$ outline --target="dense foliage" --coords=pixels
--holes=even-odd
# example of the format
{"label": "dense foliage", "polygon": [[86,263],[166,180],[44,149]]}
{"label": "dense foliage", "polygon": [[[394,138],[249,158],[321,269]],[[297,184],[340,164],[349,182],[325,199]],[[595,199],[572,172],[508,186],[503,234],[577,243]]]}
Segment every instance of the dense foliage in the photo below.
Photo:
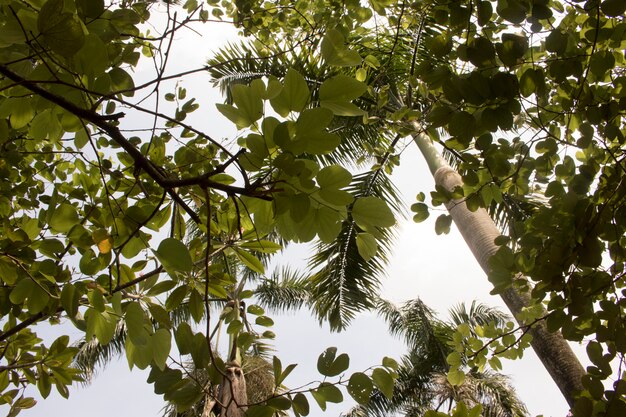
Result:
{"label": "dense foliage", "polygon": [[[253,276],[264,273],[264,260],[282,247],[278,241],[333,241],[345,223],[359,225],[359,251],[366,260],[376,255],[376,236],[396,221],[383,199],[367,193],[345,191],[352,182],[352,174],[340,165],[316,163],[315,156],[331,153],[340,143],[340,136],[326,131],[334,112],[311,102],[311,94],[303,77],[293,70],[285,79],[232,88],[233,105],[220,105],[220,110],[239,127],[254,130],[241,141],[245,148],[227,146],[184,120],[199,107],[182,86],[170,92],[163,80],[183,76],[167,72],[168,49],[181,27],[208,20],[210,7],[189,3],[182,9],[136,1],[107,4],[101,2],[52,0],[44,2],[1,2],[1,75],[0,122],[2,193],[0,201],[3,228],[0,259],[0,311],[2,316],[0,386],[2,403],[11,405],[12,416],[35,403],[23,394],[27,386],[35,384],[45,398],[53,385],[66,397],[69,385],[84,377],[80,368],[89,369],[111,346],[124,350],[130,367],[150,368],[155,390],[182,411],[203,399],[218,403],[228,394],[225,382],[229,368],[238,374],[244,352],[259,352],[274,333],[262,329],[273,324],[262,308],[250,301]],[[308,414],[307,391],[323,407],[344,397],[336,385],[346,385],[352,397],[364,402],[375,385],[386,389],[393,380],[395,363],[388,358],[376,371],[384,380],[358,372],[347,379],[330,379],[297,392],[280,388],[294,365],[283,368],[279,358],[273,358],[274,389],[284,394],[253,402],[260,416],[293,407],[299,414]],[[356,81],[343,91],[334,89],[342,78],[331,78],[323,85],[323,98],[341,108],[365,91],[365,85]],[[86,336],[78,346],[71,346],[66,327],[59,326],[59,337],[51,341],[38,339],[34,325],[45,320],[53,325],[69,321]],[[345,374],[350,359],[331,347],[319,358],[318,369],[326,378]],[[155,79],[138,81],[130,74],[142,60],[151,60],[156,70]],[[203,381],[186,372],[184,363],[169,356],[174,344],[179,354],[192,360],[197,371],[206,371]],[[168,17],[156,36],[145,26],[156,7]],[[228,336],[227,354],[220,358],[216,339],[223,327]],[[232,398],[220,408],[248,406],[241,398]],[[264,105],[271,105],[281,118],[265,116]],[[203,332],[189,325],[203,322]]]}
{"label": "dense foliage", "polygon": [[[356,312],[373,306],[378,271],[384,266],[396,205],[384,176],[399,159],[393,152],[398,138],[426,133],[443,147],[463,178],[463,186],[433,191],[431,205],[462,201],[472,211],[489,208],[504,228],[488,275],[497,293],[513,289],[530,295],[519,317],[522,326],[478,323],[461,325],[453,338],[455,352],[448,355],[448,383],[460,387],[466,379],[459,356],[478,370],[500,367],[499,357],[517,358],[528,344],[528,327],[543,325],[573,342],[585,341],[591,363],[583,379],[574,410],[577,415],[626,415],[626,384],[622,370],[626,345],[624,262],[626,258],[625,110],[626,3],[620,0],[589,1],[507,0],[358,1],[186,2],[182,7],[138,1],[2,0],[0,6],[0,209],[3,231],[0,238],[1,398],[15,413],[34,404],[22,395],[25,385],[36,385],[45,397],[54,384],[63,395],[81,373],[72,363],[78,351],[63,334],[50,343],[39,339],[32,325],[70,320],[87,338],[105,346],[125,327],[124,347],[130,366],[151,367],[155,389],[183,410],[203,398],[223,399],[213,388],[225,385],[226,369],[273,335],[253,327],[272,325],[261,306],[246,304],[255,274],[263,274],[266,255],[279,251],[281,242],[319,240],[323,246],[307,285],[315,312],[340,330]],[[252,54],[224,54],[208,66],[173,75],[167,71],[168,53],[181,27],[226,18],[257,40]],[[184,119],[199,107],[181,86],[171,91],[162,81],[207,69],[219,75],[221,66],[239,62],[247,69],[227,82],[228,101],[217,108],[244,133],[236,146],[229,146]],[[365,404],[375,385],[384,393],[395,376],[396,363],[387,359],[369,375],[360,372],[305,390],[321,405],[343,399],[336,385],[346,383],[352,397]],[[307,395],[279,389],[290,370],[276,358],[273,368],[277,395],[249,409],[249,415],[271,415],[274,411],[291,409],[300,416],[308,413]],[[329,349],[317,361],[321,374],[333,378],[347,370],[347,357]],[[179,352],[207,371],[210,385],[183,374],[184,365],[168,360],[173,340]],[[213,351],[214,336],[221,323],[227,324],[229,352],[222,361]],[[138,81],[131,69],[150,59],[156,69],[154,79]],[[166,11],[167,19],[156,36],[146,28],[156,7]],[[412,207],[417,221],[427,218],[429,205],[423,197]],[[350,170],[368,157],[374,160],[370,170],[355,176]],[[443,214],[437,221],[438,233],[449,229],[452,218]],[[288,57],[282,67],[260,68],[277,56]],[[207,327],[198,333],[184,320],[184,316]],[[454,415],[478,414],[460,403]]]}

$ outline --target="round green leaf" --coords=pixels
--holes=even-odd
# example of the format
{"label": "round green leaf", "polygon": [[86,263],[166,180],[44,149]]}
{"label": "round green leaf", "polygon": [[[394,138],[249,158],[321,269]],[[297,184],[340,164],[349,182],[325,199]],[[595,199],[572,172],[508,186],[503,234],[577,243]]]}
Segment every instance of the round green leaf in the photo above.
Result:
{"label": "round green leaf", "polygon": [[324,168],[318,173],[316,177],[319,187],[323,189],[340,189],[349,185],[352,179],[352,175],[349,171],[342,167],[338,165],[331,165]]}
{"label": "round green leaf", "polygon": [[462,384],[464,382],[465,376],[464,372],[463,371],[456,369],[452,369],[454,370],[449,371],[447,375],[447,379],[450,384],[454,386],[458,386]]}
{"label": "round green leaf", "polygon": [[339,356],[335,357],[337,351],[337,347],[329,347],[318,357],[317,368],[321,375],[332,377],[332,376],[337,376],[349,368],[349,356],[346,354],[340,354]]}
{"label": "round green leaf", "polygon": [[335,29],[331,29],[326,34],[321,43],[321,54],[327,64],[338,66],[355,66],[361,63],[362,60],[358,52],[347,49],[345,45],[345,41],[343,35]]}
{"label": "round green leaf", "polygon": [[160,244],[155,254],[166,269],[181,272],[190,272],[193,266],[192,258],[186,246],[179,240],[172,238],[165,238]]}
{"label": "round green leaf", "polygon": [[364,82],[359,81],[352,77],[344,75],[338,75],[324,81],[320,89],[319,95],[321,102],[328,101],[344,101],[348,102],[361,96],[367,90],[367,86]]}
{"label": "round green leaf", "polygon": [[413,221],[417,223],[419,223],[427,219],[430,215],[428,207],[426,204],[417,202],[419,203],[415,203],[411,206],[411,210],[415,213],[413,217]]}
{"label": "round green leaf", "polygon": [[71,204],[63,203],[54,210],[54,213],[49,221],[50,227],[59,232],[65,233],[69,232],[72,227],[79,223],[79,219],[78,214],[75,208]]}
{"label": "round green leaf", "polygon": [[357,233],[356,239],[357,249],[362,258],[366,261],[368,261],[376,255],[378,248],[378,244],[374,236],[369,233]]}
{"label": "round green leaf", "polygon": [[394,378],[384,369],[380,368],[376,368],[372,373],[372,379],[377,389],[381,391],[388,399],[391,399],[393,395],[394,383]]}
{"label": "round green leaf", "polygon": [[42,6],[38,15],[37,22],[38,29],[41,33],[46,44],[55,52],[66,57],[70,57],[81,49],[85,40],[85,35],[82,24],[75,15],[64,11],[64,0],[49,0]]}
{"label": "round green leaf", "polygon": [[370,396],[373,390],[373,384],[371,379],[365,374],[361,372],[357,372],[352,375],[349,381],[347,389],[348,393],[360,404],[365,404],[369,402]]}
{"label": "round green leaf", "polygon": [[395,223],[395,219],[393,214],[385,202],[381,198],[369,196],[371,197],[366,197],[358,198],[355,202],[352,209],[352,216],[355,222],[361,226],[365,227],[369,227],[373,226],[378,227],[392,227]]}
{"label": "round green leaf", "polygon": [[292,400],[292,405],[295,412],[302,416],[307,416],[310,410],[309,403],[305,395],[301,393],[297,393]]}

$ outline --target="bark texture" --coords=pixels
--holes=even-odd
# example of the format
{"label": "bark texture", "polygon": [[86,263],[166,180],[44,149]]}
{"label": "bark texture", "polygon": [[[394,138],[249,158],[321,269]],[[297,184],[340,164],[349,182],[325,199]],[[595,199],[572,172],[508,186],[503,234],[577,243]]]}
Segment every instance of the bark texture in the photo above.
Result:
{"label": "bark texture", "polygon": [[246,405],[248,403],[245,377],[242,368],[237,364],[230,362],[226,366],[226,371],[219,389],[219,402],[221,405],[220,417],[245,417]]}
{"label": "bark texture", "polygon": [[[531,342],[532,347],[551,376],[561,391],[569,405],[573,408],[576,394],[583,389],[582,380],[585,371],[566,340],[558,332],[552,333],[548,331],[544,321],[540,321],[534,324],[529,331],[533,338]],[[446,205],[453,220],[483,270],[488,274],[490,270],[488,261],[496,252],[499,247],[493,242],[500,234],[492,219],[482,207],[473,213],[468,209],[464,201],[451,201]],[[523,308],[530,305],[530,294],[521,293],[513,288],[509,288],[499,295],[516,318]],[[462,185],[462,178],[456,171],[449,167],[442,167],[437,170],[434,175],[436,183],[451,191],[457,186]]]}
{"label": "bark texture", "polygon": [[[532,325],[529,331],[533,338],[531,344],[534,350],[569,404],[573,408],[577,393],[583,390],[582,380],[585,370],[573,352],[569,344],[559,332],[552,333],[547,330],[544,320]],[[489,259],[494,255],[498,248],[494,241],[500,234],[499,230],[485,209],[481,208],[474,212],[469,211],[464,201],[455,200],[450,202],[446,206],[453,220],[481,267],[487,274],[490,272]],[[462,177],[445,162],[428,137],[423,133],[420,124],[414,123],[416,132],[413,137],[425,159],[435,179],[435,183],[450,191],[463,184]],[[530,305],[530,294],[520,293],[512,287],[499,294],[516,319],[523,308]]]}

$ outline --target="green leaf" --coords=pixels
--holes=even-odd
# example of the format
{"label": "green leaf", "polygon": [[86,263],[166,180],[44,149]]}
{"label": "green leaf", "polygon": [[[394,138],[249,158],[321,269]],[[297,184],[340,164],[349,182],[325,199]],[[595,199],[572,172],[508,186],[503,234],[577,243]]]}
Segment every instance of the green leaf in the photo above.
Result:
{"label": "green leaf", "polygon": [[356,242],[358,251],[360,256],[366,261],[368,261],[375,256],[378,250],[378,244],[374,236],[369,233],[358,233],[356,237]]}
{"label": "green leaf", "polygon": [[289,399],[285,397],[280,396],[278,397],[270,398],[267,402],[268,406],[269,406],[275,410],[285,411],[290,409],[292,404],[290,400]]}
{"label": "green leaf", "polygon": [[367,90],[367,86],[364,82],[359,81],[352,77],[344,75],[339,75],[332,77],[323,82],[319,93],[321,102],[328,100],[351,101],[361,96]]}
{"label": "green leaf", "polygon": [[123,95],[132,96],[135,88],[134,82],[130,74],[124,70],[118,67],[114,68],[108,73],[111,79],[111,87],[113,91],[125,91]]}
{"label": "green leaf", "polygon": [[9,296],[10,301],[14,304],[17,305],[24,303],[25,300],[30,297],[36,284],[30,279],[22,278],[12,290]]}
{"label": "green leaf", "polygon": [[190,313],[192,317],[196,323],[200,323],[204,316],[204,302],[202,297],[199,292],[195,290],[191,290],[189,297],[188,304]]}
{"label": "green leaf", "polygon": [[128,336],[135,346],[142,346],[148,344],[149,334],[145,327],[146,321],[144,310],[138,302],[131,302],[126,306],[125,321]]}
{"label": "green leaf", "polygon": [[275,242],[267,240],[251,240],[243,243],[239,245],[240,247],[264,253],[274,253],[282,249],[283,246]]}
{"label": "green leaf", "polygon": [[193,262],[188,249],[181,241],[173,238],[165,238],[160,244],[157,250],[154,252],[159,260],[167,270],[182,272],[190,272],[193,266]]}
{"label": "green leaf", "polygon": [[331,111],[338,116],[343,116],[347,117],[360,116],[367,114],[367,112],[361,109],[357,106],[347,101],[337,100],[325,100],[320,103],[322,107],[326,108]]}
{"label": "green leaf", "polygon": [[476,123],[474,117],[470,113],[463,111],[453,113],[448,125],[448,130],[451,135],[463,139],[468,139],[473,137],[476,127]]}
{"label": "green leaf", "polygon": [[292,400],[292,405],[295,412],[302,416],[306,416],[310,413],[310,408],[309,403],[306,397],[303,393],[297,393]]}
{"label": "green leaf", "polygon": [[519,0],[498,0],[496,11],[504,19],[512,23],[517,24],[522,23],[526,19],[527,9],[523,3]]}
{"label": "green leaf", "polygon": [[218,103],[216,106],[219,112],[221,113],[237,126],[238,129],[243,129],[249,127],[252,123],[246,116],[242,111],[231,105]]}
{"label": "green leaf", "polygon": [[373,382],[377,389],[383,393],[390,401],[393,396],[394,384],[394,378],[384,369],[380,368],[376,368],[372,373],[372,378]]}
{"label": "green leaf", "polygon": [[460,353],[455,351],[449,354],[446,359],[447,363],[452,367],[455,368],[460,366],[462,362],[462,359]]}
{"label": "green leaf", "polygon": [[446,234],[450,232],[450,228],[452,221],[452,217],[449,215],[443,214],[437,217],[435,224],[435,230],[437,235]]}
{"label": "green leaf", "polygon": [[66,57],[70,57],[81,49],[85,41],[85,35],[82,24],[75,15],[64,10],[64,0],[48,0],[41,8],[37,18],[37,26],[42,35],[45,42],[54,52]]}
{"label": "green leaf", "polygon": [[234,105],[246,121],[246,127],[251,125],[263,116],[263,102],[260,93],[257,88],[240,84],[236,84],[231,87],[231,93]]}
{"label": "green leaf", "polygon": [[528,39],[524,36],[506,33],[502,34],[502,43],[496,44],[496,49],[499,57],[505,65],[512,67],[519,63],[524,56],[528,48]]}
{"label": "green leaf", "polygon": [[187,285],[182,285],[172,291],[166,300],[165,304],[167,311],[171,311],[177,308],[182,302],[187,294]]}
{"label": "green leaf", "polygon": [[175,338],[176,344],[181,355],[186,355],[191,353],[193,349],[194,336],[190,326],[188,323],[182,322],[176,329],[174,334]]}
{"label": "green leaf", "polygon": [[326,402],[339,403],[343,401],[343,396],[340,390],[336,386],[326,382],[322,382],[316,390],[311,391],[311,393],[318,404],[323,411],[327,410],[326,409]]}
{"label": "green leaf", "polygon": [[464,382],[465,376],[464,372],[458,369],[453,369],[449,371],[447,375],[447,379],[450,384],[454,386],[458,386],[462,384]]}
{"label": "green leaf", "polygon": [[319,237],[323,242],[328,243],[333,242],[341,230],[341,216],[338,212],[327,207],[322,206],[315,211],[314,222],[317,229],[317,233]]}
{"label": "green leaf", "polygon": [[64,309],[69,317],[75,317],[78,312],[79,303],[80,299],[80,292],[76,291],[76,287],[70,283],[68,283],[63,286],[61,293],[61,304]]}
{"label": "green leaf", "polygon": [[15,284],[18,277],[17,267],[5,256],[0,256],[0,281],[6,284],[11,285]]}
{"label": "green leaf", "polygon": [[299,116],[296,122],[296,130],[298,136],[313,131],[321,131],[327,128],[330,124],[333,118],[333,114],[330,110],[318,107],[304,110]]}
{"label": "green leaf", "polygon": [[304,150],[308,153],[316,155],[326,154],[334,151],[341,142],[341,138],[336,134],[323,131],[310,131],[307,133],[296,138],[302,140],[306,145]]}
{"label": "green leaf", "polygon": [[603,13],[610,17],[616,17],[623,16],[626,11],[626,2],[619,0],[605,0],[601,3],[600,7]]}
{"label": "green leaf", "polygon": [[105,310],[105,301],[104,297],[102,293],[98,288],[95,288],[88,293],[88,298],[91,304],[94,308],[100,312],[104,312]]}
{"label": "green leaf", "polygon": [[356,199],[351,212],[354,221],[361,226],[366,228],[371,226],[380,227],[392,227],[395,223],[395,219],[393,214],[385,202],[377,197],[369,196]]}
{"label": "green leaf", "polygon": [[369,402],[370,396],[373,390],[373,384],[371,379],[365,374],[361,372],[356,372],[350,377],[347,389],[348,393],[360,404],[365,404]]}
{"label": "green leaf", "polygon": [[206,337],[201,333],[197,333],[193,336],[193,340],[191,354],[194,364],[198,368],[204,368],[208,364],[210,357],[209,347],[207,341]]}
{"label": "green leaf", "polygon": [[310,92],[306,81],[302,75],[290,67],[285,77],[282,89],[278,95],[270,99],[270,103],[276,112],[285,118],[291,112],[302,112],[309,101]]}
{"label": "green leaf", "polygon": [[59,232],[66,233],[70,231],[70,229],[79,223],[79,219],[78,214],[76,210],[73,205],[65,203],[61,203],[54,211],[54,213],[50,220],[49,224],[51,228]]}
{"label": "green leaf", "polygon": [[319,189],[319,195],[323,200],[332,205],[340,207],[344,207],[350,204],[354,201],[353,195],[347,191],[334,189]]}
{"label": "green leaf", "polygon": [[166,329],[160,328],[152,335],[151,340],[152,351],[153,355],[153,359],[156,365],[159,369],[163,370],[165,369],[166,361],[169,355],[171,348],[171,337],[170,332]]}
{"label": "green leaf", "polygon": [[251,270],[260,274],[264,274],[264,267],[260,260],[255,256],[249,252],[233,246],[233,250],[238,259]]}
{"label": "green leaf", "polygon": [[352,179],[352,174],[346,169],[338,165],[330,165],[320,170],[316,177],[319,187],[323,189],[340,189],[349,185]]}
{"label": "green leaf", "polygon": [[99,17],[103,13],[105,9],[104,0],[76,0],[76,4],[79,9],[86,17],[94,19]]}
{"label": "green leaf", "polygon": [[85,314],[85,319],[87,324],[86,337],[88,341],[95,335],[101,345],[107,345],[111,340],[115,332],[116,324],[115,320],[107,313],[102,313],[92,308],[88,308]]}
{"label": "green leaf", "polygon": [[261,306],[254,304],[252,304],[247,307],[247,313],[259,316],[264,314],[266,312],[265,311]]}
{"label": "green leaf", "polygon": [[337,347],[329,347],[318,357],[317,368],[321,375],[332,377],[332,376],[337,376],[349,368],[349,356],[346,354],[341,354],[337,357],[335,357],[337,351]]}
{"label": "green leaf", "polygon": [[355,66],[360,64],[362,60],[358,52],[347,49],[345,45],[345,40],[342,34],[335,29],[332,29],[327,32],[322,41],[321,46],[321,54],[327,64],[337,66]]}
{"label": "green leaf", "polygon": [[382,361],[382,365],[386,367],[394,370],[394,371],[398,370],[399,366],[396,360],[392,358],[388,357],[384,357]]}
{"label": "green leaf", "polygon": [[413,217],[413,221],[417,223],[423,222],[425,220],[429,217],[430,213],[429,214],[429,209],[427,205],[423,203],[414,203],[410,208],[415,214]]}
{"label": "green leaf", "polygon": [[256,318],[255,323],[258,325],[266,327],[270,327],[274,325],[274,321],[269,317],[265,316],[260,316]]}
{"label": "green leaf", "polygon": [[285,368],[284,372],[282,372],[277,380],[276,385],[279,386],[290,374],[295,368],[298,364],[290,364]]}

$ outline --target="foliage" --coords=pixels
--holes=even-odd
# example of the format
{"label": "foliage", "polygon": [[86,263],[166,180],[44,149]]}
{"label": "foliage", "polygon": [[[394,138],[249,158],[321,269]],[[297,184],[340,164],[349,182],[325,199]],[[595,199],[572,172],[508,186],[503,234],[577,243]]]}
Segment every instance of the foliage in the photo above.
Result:
{"label": "foliage", "polygon": [[[382,299],[378,304],[379,314],[387,321],[391,333],[405,339],[409,351],[401,358],[395,387],[391,392],[375,391],[369,403],[353,408],[348,415],[353,417],[362,416],[387,416],[400,414],[408,416],[422,416],[429,410],[450,410],[457,404],[463,403],[467,407],[480,407],[484,416],[524,416],[528,414],[527,409],[515,393],[506,376],[488,370],[481,372],[475,369],[467,369],[467,358],[456,354],[451,344],[457,325],[501,325],[510,320],[508,316],[495,309],[473,302],[468,310],[463,303],[449,310],[450,320],[443,321],[435,317],[434,312],[418,299],[407,302],[399,307]],[[462,382],[456,384],[449,380],[451,362],[455,360],[467,373]]]}
{"label": "foliage", "polygon": [[[438,188],[431,195],[431,206],[462,198],[471,210],[505,202],[504,194],[533,205],[510,224],[491,263],[490,279],[498,293],[513,287],[530,290],[531,303],[520,318],[527,327],[542,321],[569,340],[586,343],[590,362],[574,412],[578,415],[626,415],[626,385],[621,370],[626,350],[624,267],[625,253],[624,113],[626,100],[624,1],[614,0],[575,2],[529,0],[391,1],[286,1],[187,2],[180,8],[133,0],[114,2],[73,0],[1,0],[0,5],[0,211],[0,316],[3,327],[0,337],[0,402],[11,405],[12,416],[35,403],[23,394],[25,386],[35,385],[45,398],[53,385],[66,397],[68,385],[82,377],[71,362],[78,351],[63,332],[53,342],[38,339],[34,324],[68,322],[103,346],[112,341],[122,318],[127,328],[125,350],[130,366],[152,367],[153,383],[182,410],[203,394],[203,386],[182,376],[181,367],[167,361],[173,341],[179,351],[219,377],[220,364],[211,357],[212,325],[225,324],[231,361],[270,333],[248,328],[239,306],[252,295],[246,275],[264,273],[263,254],[279,250],[270,236],[277,232],[284,241],[307,242],[319,238],[326,257],[314,260],[316,289],[331,285],[335,303],[319,295],[314,301],[320,313],[341,328],[357,310],[369,307],[389,243],[393,204],[361,187],[358,180],[388,169],[399,160],[392,154],[397,139],[415,132],[415,121],[436,141],[457,156],[465,185],[452,193]],[[295,57],[307,50],[322,58],[318,66],[283,66],[282,74],[229,86],[230,101],[217,107],[242,132],[237,145],[227,145],[185,121],[199,106],[182,85],[174,87],[164,81],[211,68],[203,67],[176,74],[167,73],[168,53],[181,27],[227,18],[275,55],[279,37],[288,36]],[[469,366],[497,368],[498,356],[521,356],[527,328],[475,326],[461,326],[453,339],[458,355],[470,348]],[[379,159],[370,172],[355,175],[339,163],[351,149],[334,128],[339,124],[358,121],[385,134],[365,136],[373,141],[354,153]],[[248,413],[263,415],[290,408],[305,416],[309,403],[301,392],[270,399]],[[356,372],[347,381],[349,393],[359,402],[382,379]],[[327,402],[341,401],[340,380],[313,387],[311,394],[323,410]],[[328,260],[368,273],[362,281],[329,280]],[[206,318],[206,330],[195,332],[187,323],[171,320],[184,303],[197,323]],[[155,68],[154,78],[146,81],[131,75],[145,61]],[[168,16],[162,29],[148,33],[158,7]],[[327,351],[320,373],[336,373],[334,352]],[[201,234],[185,243],[187,220],[196,223]],[[416,221],[428,217],[426,199],[415,204]],[[314,86],[306,70],[330,67]],[[444,215],[437,220],[437,232],[448,231],[452,219]],[[337,237],[351,245],[343,252],[332,249]],[[346,295],[361,294],[354,306],[340,303]],[[217,321],[208,319],[215,302],[222,308]],[[272,324],[261,312],[254,321],[260,327]],[[464,375],[455,368],[447,377],[458,382]],[[454,415],[478,414],[459,405]],[[379,368],[394,376],[393,365]]]}
{"label": "foliage", "polygon": [[[506,193],[533,205],[508,226],[507,235],[496,240],[501,247],[491,263],[490,280],[498,293],[512,287],[531,291],[532,300],[520,319],[528,326],[545,321],[550,331],[559,331],[570,341],[586,343],[590,362],[574,412],[579,415],[620,415],[626,413],[625,386],[621,371],[624,360],[624,217],[624,102],[624,52],[625,38],[624,3],[612,0],[580,2],[509,0],[499,1],[369,2],[373,11],[362,12],[360,4],[343,3],[351,11],[340,18],[333,7],[316,8],[317,4],[281,10],[285,22],[298,21],[299,25],[286,25],[285,31],[297,40],[298,28],[326,26],[341,32],[352,50],[375,49],[391,61],[403,61],[410,65],[388,65],[379,61],[373,69],[364,51],[358,75],[371,87],[363,99],[375,105],[367,109],[382,129],[391,129],[406,135],[411,128],[402,122],[417,120],[433,139],[458,157],[465,185],[453,193],[438,188],[432,195],[432,206],[462,198],[471,210],[503,203]],[[474,350],[475,366],[486,366],[486,352],[497,355],[517,357],[528,343],[527,328],[480,329],[476,327],[459,331],[457,348]],[[241,24],[264,40],[280,28],[252,2]],[[427,217],[428,205],[420,200],[414,207],[417,221]],[[438,234],[449,230],[451,218],[443,214],[437,221]],[[485,340],[470,335],[478,329]],[[371,26],[362,23],[371,17],[376,22]],[[316,10],[299,17],[299,10]],[[399,76],[395,69],[405,68]],[[539,306],[546,303],[547,313]]]}
{"label": "foliage", "polygon": [[[345,117],[366,86],[356,79],[338,96],[334,84],[350,80],[334,77],[321,86],[321,101],[314,100],[302,74],[290,69],[283,79],[260,80],[230,88],[232,101],[217,108],[243,132],[239,146],[226,145],[185,120],[200,107],[183,86],[165,82],[185,75],[168,73],[168,53],[180,28],[224,16],[223,9],[188,1],[182,8],[137,1],[105,2],[54,0],[29,2],[8,0],[0,3],[0,156],[2,237],[0,241],[0,311],[3,328],[1,334],[0,402],[11,406],[11,416],[35,403],[23,393],[34,384],[45,399],[53,386],[64,396],[69,396],[68,386],[87,377],[96,364],[123,348],[130,367],[151,368],[150,383],[181,412],[213,393],[201,379],[185,373],[185,362],[172,359],[173,349],[193,362],[197,372],[204,372],[215,387],[222,381],[225,363],[211,352],[223,327],[228,337],[226,361],[240,363],[243,352],[258,351],[274,334],[268,329],[274,322],[251,299],[250,275],[265,273],[264,259],[281,248],[277,241],[333,241],[347,221],[372,238],[356,255],[368,259],[376,254],[375,239],[396,221],[383,199],[354,192],[351,172],[316,156],[334,153],[342,139],[329,128],[336,114]],[[302,415],[308,414],[307,392],[324,409],[326,402],[341,401],[340,385],[345,385],[352,396],[361,401],[373,383],[370,376],[360,371],[344,379],[348,361],[344,358],[336,365],[319,367],[322,375],[339,377],[299,391],[287,391],[253,399],[249,413],[262,415],[292,408]],[[57,340],[39,340],[34,325],[43,322],[60,326]],[[144,80],[131,75],[145,62],[155,65],[154,79]],[[293,367],[282,369],[278,357],[274,363],[275,387],[280,386]],[[84,334],[84,341],[74,348],[65,333],[69,324]],[[145,23],[156,24],[155,13],[168,17],[155,34]],[[375,368],[393,381],[394,369],[387,365]],[[188,221],[194,224],[195,232],[186,240]],[[204,329],[190,326],[190,322],[206,325]],[[332,348],[322,357],[333,359]],[[204,66],[184,74],[205,71]],[[381,209],[386,216],[372,216]],[[270,106],[278,116],[268,115]]]}

